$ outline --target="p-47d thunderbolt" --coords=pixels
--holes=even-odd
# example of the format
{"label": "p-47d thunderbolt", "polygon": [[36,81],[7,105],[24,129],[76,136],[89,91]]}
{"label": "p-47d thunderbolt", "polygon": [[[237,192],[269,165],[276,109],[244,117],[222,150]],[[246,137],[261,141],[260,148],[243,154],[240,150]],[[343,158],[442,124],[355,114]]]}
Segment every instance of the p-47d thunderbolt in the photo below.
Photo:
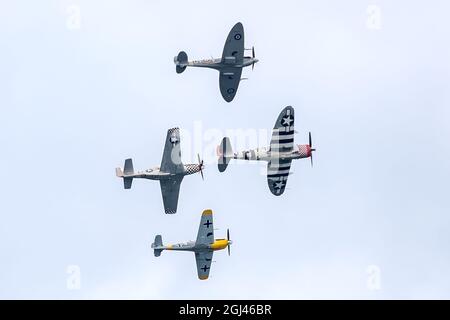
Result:
{"label": "p-47d thunderbolt", "polygon": [[203,211],[200,223],[196,241],[191,241],[184,243],[163,246],[161,235],[157,235],[154,242],[151,247],[154,249],[154,255],[158,258],[163,250],[186,251],[190,251],[195,253],[196,264],[197,266],[198,278],[202,280],[208,279],[214,251],[220,250],[228,248],[228,253],[230,256],[230,246],[232,243],[229,236],[229,230],[227,230],[227,239],[214,239],[213,216],[213,211],[208,209]]}
{"label": "p-47d thunderbolt", "polygon": [[164,204],[165,213],[170,214],[176,213],[178,201],[180,186],[184,176],[200,172],[203,180],[203,163],[198,155],[199,164],[191,164],[183,165],[181,160],[180,137],[180,133],[179,128],[173,128],[168,130],[166,140],[161,166],[134,173],[132,159],[125,159],[124,169],[116,168],[116,175],[123,179],[125,189],[130,189],[134,178],[140,178],[160,181],[161,190]]}
{"label": "p-47d thunderbolt", "polygon": [[[242,68],[251,65],[253,70],[254,64],[259,61],[255,57],[255,51],[253,46],[252,49],[244,49],[244,31],[242,23],[238,22],[230,31],[224,46],[222,58],[214,58],[195,61],[189,61],[186,52],[182,51],[174,58],[177,73],[181,73],[188,67],[200,67],[216,69],[220,72],[219,81],[220,90],[223,97],[227,102],[231,102],[234,98],[241,80]],[[244,50],[252,50],[252,56],[244,56]]]}
{"label": "p-47d thunderbolt", "polygon": [[312,148],[311,132],[309,135],[309,144],[305,145],[298,145],[296,150],[294,150],[294,110],[290,105],[281,111],[276,122],[272,132],[272,137],[269,148],[263,148],[233,153],[229,138],[224,137],[218,149],[219,160],[218,165],[219,172],[224,172],[228,165],[230,159],[268,161],[267,172],[267,179],[269,188],[273,195],[279,196],[284,192],[289,174],[292,160],[310,157],[312,166],[312,152],[316,150]]}

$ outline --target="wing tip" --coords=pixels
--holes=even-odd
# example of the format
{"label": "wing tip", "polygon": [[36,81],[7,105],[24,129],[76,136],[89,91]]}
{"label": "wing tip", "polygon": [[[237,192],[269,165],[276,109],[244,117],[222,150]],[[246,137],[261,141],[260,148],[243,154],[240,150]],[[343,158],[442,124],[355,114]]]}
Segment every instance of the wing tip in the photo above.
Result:
{"label": "wing tip", "polygon": [[294,108],[290,105],[289,105],[285,107],[282,111],[292,110],[293,112]]}
{"label": "wing tip", "polygon": [[210,209],[205,209],[202,214],[202,216],[211,215],[213,214],[212,210]]}
{"label": "wing tip", "polygon": [[243,30],[243,26],[242,22],[238,21],[234,26],[233,28],[242,28]]}
{"label": "wing tip", "polygon": [[179,130],[179,127],[172,127],[174,128],[169,128],[168,130],[171,134],[174,130],[175,131]]}

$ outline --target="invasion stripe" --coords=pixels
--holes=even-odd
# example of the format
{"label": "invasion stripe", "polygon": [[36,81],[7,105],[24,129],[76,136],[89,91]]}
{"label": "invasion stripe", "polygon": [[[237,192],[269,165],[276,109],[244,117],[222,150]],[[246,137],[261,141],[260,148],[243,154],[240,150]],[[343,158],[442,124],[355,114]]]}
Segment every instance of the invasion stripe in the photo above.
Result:
{"label": "invasion stripe", "polygon": [[289,168],[291,166],[291,162],[285,162],[287,163],[279,162],[277,163],[272,161],[271,162],[269,167],[272,168]]}
{"label": "invasion stripe", "polygon": [[284,177],[289,175],[289,172],[285,173],[281,173],[273,174],[268,174],[268,177],[271,178],[280,177]]}
{"label": "invasion stripe", "polygon": [[288,168],[284,170],[268,170],[268,175],[280,174],[284,174],[285,173],[289,174],[290,168]]}
{"label": "invasion stripe", "polygon": [[273,140],[288,139],[292,138],[292,139],[294,138],[294,134],[290,134],[284,135],[273,134],[272,139]]}
{"label": "invasion stripe", "polygon": [[286,136],[284,135],[294,134],[294,130],[292,129],[293,130],[289,130],[291,129],[283,131],[279,130],[273,130],[273,136],[282,135]]}
{"label": "invasion stripe", "polygon": [[291,143],[279,143],[281,144],[275,143],[271,145],[271,149],[272,151],[274,150],[287,149],[285,148],[292,149],[294,145],[291,141]]}
{"label": "invasion stripe", "polygon": [[275,141],[278,142],[280,144],[286,143],[290,143],[294,142],[294,138],[290,138],[286,139],[280,139]]}

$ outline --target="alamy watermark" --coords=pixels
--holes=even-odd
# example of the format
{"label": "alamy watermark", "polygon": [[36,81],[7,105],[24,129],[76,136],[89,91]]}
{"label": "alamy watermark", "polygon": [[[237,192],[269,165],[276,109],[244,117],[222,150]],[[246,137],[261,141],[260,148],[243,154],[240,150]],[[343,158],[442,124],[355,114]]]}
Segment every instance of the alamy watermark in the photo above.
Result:
{"label": "alamy watermark", "polygon": [[381,289],[381,269],[379,266],[375,265],[369,265],[366,269],[367,276],[367,280],[366,284],[368,289],[372,291],[382,290]]}
{"label": "alamy watermark", "polygon": [[81,9],[79,5],[73,4],[66,8],[66,12],[67,16],[66,21],[66,27],[70,30],[72,31],[81,29]]}
{"label": "alamy watermark", "polygon": [[367,13],[366,26],[368,29],[376,31],[381,29],[382,25],[382,12],[380,7],[372,4],[367,7],[366,12]]}
{"label": "alamy watermark", "polygon": [[80,290],[81,288],[81,268],[77,265],[68,265],[66,268],[67,279],[66,280],[66,288],[69,290]]}

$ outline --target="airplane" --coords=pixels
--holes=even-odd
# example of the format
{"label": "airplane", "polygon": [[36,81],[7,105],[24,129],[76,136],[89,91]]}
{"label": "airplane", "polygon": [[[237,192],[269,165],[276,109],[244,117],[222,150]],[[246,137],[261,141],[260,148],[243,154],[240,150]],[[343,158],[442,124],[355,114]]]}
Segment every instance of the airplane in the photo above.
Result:
{"label": "airplane", "polygon": [[303,145],[298,145],[294,150],[294,109],[290,106],[286,106],[280,113],[275,123],[272,133],[272,138],[269,147],[233,153],[229,137],[224,137],[217,151],[219,157],[218,166],[219,172],[224,172],[229,164],[230,159],[248,160],[267,161],[267,179],[269,188],[273,195],[279,196],[283,194],[286,187],[287,180],[290,173],[290,168],[292,160],[311,157],[311,166],[313,165],[312,152],[316,150],[312,146],[312,140],[310,131],[309,133],[309,144]]}
{"label": "airplane", "polygon": [[[182,51],[173,59],[176,66],[176,72],[180,74],[188,67],[200,67],[216,69],[220,72],[219,81],[219,85],[221,93],[225,101],[230,102],[234,99],[240,82],[241,80],[242,68],[251,65],[253,71],[254,65],[259,61],[255,57],[255,51],[253,46],[252,49],[244,49],[244,31],[242,23],[238,22],[234,26],[229,33],[223,49],[222,58],[215,58],[193,61],[189,61],[186,52]],[[244,56],[244,50],[252,50],[252,56]]]}
{"label": "airplane", "polygon": [[123,178],[124,185],[124,189],[131,189],[133,178],[140,178],[160,181],[162,195],[165,213],[170,214],[176,214],[179,195],[180,186],[184,176],[199,172],[204,180],[203,172],[204,166],[203,162],[198,154],[198,164],[189,164],[183,165],[181,160],[180,137],[180,132],[179,128],[172,128],[168,130],[162,159],[160,167],[151,168],[144,171],[134,172],[132,159],[125,159],[124,168],[116,168],[116,173],[117,177]]}
{"label": "airplane", "polygon": [[227,239],[214,239],[213,216],[212,210],[208,209],[203,211],[201,218],[196,241],[189,241],[186,243],[182,243],[171,245],[163,245],[162,239],[161,235],[157,235],[151,246],[154,250],[155,257],[160,257],[162,250],[185,251],[190,251],[195,253],[198,277],[200,280],[204,280],[208,279],[214,251],[220,250],[228,248],[228,255],[230,255],[230,246],[232,242],[230,239],[229,229],[227,229]]}

